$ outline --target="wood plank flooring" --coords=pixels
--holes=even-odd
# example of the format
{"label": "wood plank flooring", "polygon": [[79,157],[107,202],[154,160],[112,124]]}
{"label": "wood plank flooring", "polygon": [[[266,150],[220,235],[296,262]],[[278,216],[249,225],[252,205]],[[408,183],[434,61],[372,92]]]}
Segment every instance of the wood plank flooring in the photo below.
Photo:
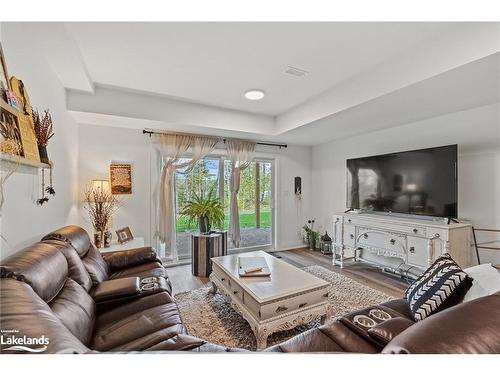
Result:
{"label": "wood plank flooring", "polygon": [[[275,256],[291,264],[300,268],[315,265],[319,265],[330,270],[351,278],[359,282],[392,296],[396,298],[401,298],[408,284],[403,280],[397,277],[383,273],[376,267],[363,263],[350,263],[342,269],[336,266],[333,266],[331,256],[325,256],[318,252],[317,252],[305,248],[271,253]],[[167,269],[173,288],[174,294],[193,290],[201,287],[210,285],[208,278],[201,278],[191,275],[191,265],[185,265],[181,266],[171,267]]]}

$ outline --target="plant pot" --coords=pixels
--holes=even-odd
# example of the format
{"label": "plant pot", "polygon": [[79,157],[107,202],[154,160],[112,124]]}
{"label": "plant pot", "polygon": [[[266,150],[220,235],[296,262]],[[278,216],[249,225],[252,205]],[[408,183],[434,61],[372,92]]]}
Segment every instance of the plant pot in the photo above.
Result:
{"label": "plant pot", "polygon": [[209,233],[211,228],[208,216],[206,215],[205,215],[199,219],[199,227],[200,233],[204,234]]}
{"label": "plant pot", "polygon": [[49,164],[50,162],[47,152],[47,146],[45,145],[38,145],[38,148],[41,162],[44,163]]}

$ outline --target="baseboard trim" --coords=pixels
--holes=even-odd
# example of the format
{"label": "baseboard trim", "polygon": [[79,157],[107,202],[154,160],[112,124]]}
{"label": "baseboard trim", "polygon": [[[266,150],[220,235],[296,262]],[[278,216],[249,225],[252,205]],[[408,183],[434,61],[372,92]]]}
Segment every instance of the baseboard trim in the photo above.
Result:
{"label": "baseboard trim", "polygon": [[278,249],[267,250],[267,252],[274,253],[272,252],[277,252],[293,250],[305,249],[309,247],[307,246],[302,244],[298,244],[296,245],[289,246],[285,247],[282,247]]}

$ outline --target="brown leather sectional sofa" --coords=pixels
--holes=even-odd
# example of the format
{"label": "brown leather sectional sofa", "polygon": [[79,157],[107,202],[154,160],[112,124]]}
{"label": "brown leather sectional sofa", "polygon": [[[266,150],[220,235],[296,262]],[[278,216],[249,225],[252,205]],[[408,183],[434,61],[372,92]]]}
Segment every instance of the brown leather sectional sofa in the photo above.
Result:
{"label": "brown leather sectional sofa", "polygon": [[[225,352],[242,350],[235,348],[223,348],[187,334],[174,299],[167,273],[153,250],[149,247],[107,254],[103,257],[91,242],[87,233],[80,227],[68,226],[49,234],[36,243],[2,261],[0,288],[0,325],[4,339],[1,346],[2,353],[12,353],[10,337],[48,338],[46,353],[75,353],[165,351]],[[396,300],[354,312],[318,328],[306,332],[265,351],[272,352],[389,353],[500,353],[500,293],[453,307],[417,323],[413,322],[405,300]],[[355,316],[368,314],[373,310],[380,310],[393,317],[368,330],[364,330],[352,322]]]}

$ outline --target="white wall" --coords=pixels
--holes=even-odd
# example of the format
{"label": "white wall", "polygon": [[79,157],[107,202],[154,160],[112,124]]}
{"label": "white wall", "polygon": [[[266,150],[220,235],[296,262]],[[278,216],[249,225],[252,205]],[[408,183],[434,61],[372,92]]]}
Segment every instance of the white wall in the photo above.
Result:
{"label": "white wall", "polygon": [[[277,167],[277,184],[276,188],[277,192],[277,223],[276,227],[277,231],[277,250],[282,250],[301,247],[303,246],[300,235],[300,229],[310,217],[311,211],[312,193],[311,174],[311,147],[295,146],[287,146],[289,147],[276,153]],[[295,197],[294,190],[294,177],[301,177],[302,181],[302,199],[300,200]]]}
{"label": "white wall", "polygon": [[[332,226],[331,217],[333,213],[345,210],[346,204],[346,159],[363,156],[451,144],[459,144],[459,196],[458,209],[460,218],[470,221],[478,227],[487,227],[500,228],[500,104],[496,104],[441,116],[401,126],[334,141],[313,147],[312,156],[312,215],[318,218],[319,225],[329,228]],[[484,251],[482,260],[487,261],[496,256],[496,262],[500,261],[500,254]]]}
{"label": "white wall", "polygon": [[109,179],[109,165],[113,161],[132,163],[132,194],[117,196],[120,201],[120,206],[113,218],[112,228],[130,227],[135,237],[144,237],[148,245],[150,236],[150,186],[150,154],[151,150],[149,138],[143,135],[141,130],[79,124],[78,128],[79,138],[79,199],[80,213],[78,223],[92,235],[93,229],[88,219],[88,214],[81,203],[86,186],[94,179]]}
{"label": "white wall", "polygon": [[[150,197],[155,188],[151,183],[155,181],[156,165],[155,153],[152,149],[149,137],[143,135],[141,130],[102,126],[79,124],[79,178],[80,196],[84,187],[93,179],[108,178],[110,161],[132,162],[132,195],[120,195],[121,207],[115,215],[113,221],[113,228],[129,226],[136,237],[145,237],[146,243],[151,244],[155,223],[152,218]],[[266,148],[265,152],[260,152],[259,156],[276,158],[277,215],[276,226],[277,249],[294,248],[302,246],[299,233],[300,229],[310,213],[311,191],[311,147],[290,146],[286,149],[279,150]],[[294,197],[294,179],[297,175],[302,177],[303,191],[303,197],[300,202]],[[84,208],[80,207],[79,223],[92,233],[92,229]],[[220,154],[222,150],[215,150]]]}
{"label": "white wall", "polygon": [[[1,39],[9,73],[23,80],[27,88],[33,106],[41,110],[48,108],[52,114],[55,134],[48,147],[49,156],[54,164],[53,180],[57,196],[50,198],[49,202],[40,207],[35,204],[40,195],[40,179],[37,171],[31,168],[22,167],[6,181],[4,192],[6,200],[1,212],[1,243],[0,254],[2,258],[41,238],[45,234],[56,228],[76,221],[77,209],[74,204],[77,191],[78,170],[77,159],[77,126],[73,119],[66,113],[65,92],[58,79],[37,50],[38,46],[30,41],[23,32],[23,24],[3,23],[1,27]],[[5,165],[1,169],[5,174]]]}

